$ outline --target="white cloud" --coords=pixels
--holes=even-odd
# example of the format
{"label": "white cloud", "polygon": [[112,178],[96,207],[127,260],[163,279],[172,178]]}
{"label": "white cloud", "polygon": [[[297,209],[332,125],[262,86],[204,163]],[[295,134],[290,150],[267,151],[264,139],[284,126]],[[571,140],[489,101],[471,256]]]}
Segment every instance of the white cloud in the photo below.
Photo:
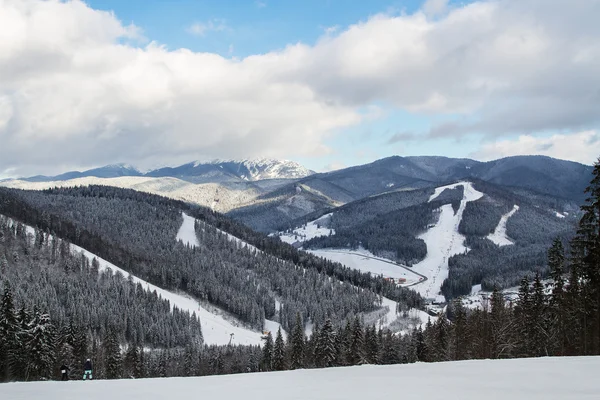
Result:
{"label": "white cloud", "polygon": [[230,29],[223,19],[212,19],[205,22],[196,22],[187,28],[187,32],[194,35],[199,36],[205,36],[209,32],[222,32]]}
{"label": "white cloud", "polygon": [[339,25],[335,25],[333,26],[325,27],[323,30],[326,35],[331,35],[337,32],[339,29],[340,28]]}
{"label": "white cloud", "polygon": [[448,10],[448,4],[449,0],[426,0],[422,8],[426,15],[435,16],[443,14]]}
{"label": "white cloud", "polygon": [[261,8],[263,8],[267,6],[267,3],[262,1],[257,1],[259,0],[255,1],[255,3],[256,7]]}
{"label": "white cloud", "polygon": [[[81,1],[0,0],[0,170],[19,167],[18,173],[41,172],[64,161],[83,167],[124,160],[144,167],[161,159],[165,164],[201,158],[227,158],[265,156],[288,158],[328,154],[324,139],[373,116],[368,111],[373,104],[438,115],[432,136],[455,136],[473,132],[489,135],[557,130],[595,130],[600,122],[600,24],[600,2],[596,0],[547,1],[535,0],[478,2],[449,9],[433,20],[423,10],[410,15],[378,15],[320,39],[315,45],[295,44],[279,50],[239,59],[181,49],[170,50],[153,41],[143,47],[129,42],[141,36],[136,26],[124,26],[113,14],[91,9]],[[228,28],[223,20],[210,20],[189,29],[199,35]],[[443,115],[459,113],[470,123],[444,123]]]}
{"label": "white cloud", "polygon": [[574,161],[590,165],[594,163],[600,155],[600,132],[592,130],[569,134],[556,134],[549,137],[537,137],[530,135],[522,135],[513,140],[500,140],[490,143],[484,144],[480,150],[472,154],[474,158],[485,161],[509,156],[522,155],[545,155],[556,158]]}

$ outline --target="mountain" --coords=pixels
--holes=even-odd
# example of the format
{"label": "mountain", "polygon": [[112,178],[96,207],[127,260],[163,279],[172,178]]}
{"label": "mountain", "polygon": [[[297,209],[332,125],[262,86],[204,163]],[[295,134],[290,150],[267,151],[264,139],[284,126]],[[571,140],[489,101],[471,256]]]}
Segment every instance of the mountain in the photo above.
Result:
{"label": "mountain", "polygon": [[211,162],[192,162],[176,167],[166,167],[148,172],[145,176],[156,177],[175,177],[195,183],[216,183],[236,181],[254,181],[270,179],[301,179],[314,173],[296,162],[284,160],[266,159],[259,159],[257,160],[244,160],[240,161],[228,160],[218,160]]}
{"label": "mountain", "polygon": [[367,164],[325,173],[314,173],[295,162],[265,159],[258,160],[194,162],[175,167],[162,168],[142,174],[135,169],[126,165],[109,166],[84,172],[74,172],[52,177],[38,177],[0,182],[4,186],[25,189],[43,189],[48,187],[100,184],[134,189],[162,195],[209,207],[224,212],[253,228],[268,233],[293,228],[295,220],[314,216],[339,206],[386,193],[433,187],[462,179],[472,179],[494,183],[514,193],[571,208],[579,206],[585,199],[583,191],[591,179],[592,166],[541,156],[524,156],[510,157],[488,162],[432,156],[408,157],[393,156]]}
{"label": "mountain", "polygon": [[[516,286],[525,275],[533,276],[536,272],[547,273],[546,261],[547,251],[555,237],[566,243],[574,235],[579,215],[578,204],[573,201],[547,195],[542,195],[522,189],[516,193],[509,187],[471,178],[447,184],[423,188],[390,192],[367,197],[336,208],[325,209],[290,222],[291,227],[277,234],[284,241],[311,251],[320,256],[339,259],[338,252],[347,252],[346,259],[356,254],[368,258],[382,258],[402,265],[415,276],[404,276],[414,289],[427,299],[445,298],[449,299],[470,293],[473,286],[480,285],[486,290]],[[354,262],[355,267],[364,271],[372,271],[364,260]],[[238,210],[229,213],[235,218]],[[320,232],[317,236],[306,232]]]}
{"label": "mountain", "polygon": [[266,159],[257,159],[255,160],[217,160],[210,162],[191,162],[175,167],[166,167],[153,170],[143,173],[135,167],[125,163],[109,165],[84,171],[72,171],[54,176],[39,175],[26,178],[20,178],[19,180],[29,182],[39,182],[62,181],[87,177],[112,178],[125,176],[168,177],[173,177],[195,183],[215,183],[269,180],[278,180],[301,179],[314,173],[298,163],[286,160]]}
{"label": "mountain", "polygon": [[136,168],[128,164],[122,163],[118,164],[114,164],[88,170],[82,172],[78,171],[71,171],[55,176],[49,176],[39,175],[27,178],[22,178],[19,180],[30,182],[66,181],[73,179],[87,177],[110,178],[125,176],[142,176],[143,174]]}

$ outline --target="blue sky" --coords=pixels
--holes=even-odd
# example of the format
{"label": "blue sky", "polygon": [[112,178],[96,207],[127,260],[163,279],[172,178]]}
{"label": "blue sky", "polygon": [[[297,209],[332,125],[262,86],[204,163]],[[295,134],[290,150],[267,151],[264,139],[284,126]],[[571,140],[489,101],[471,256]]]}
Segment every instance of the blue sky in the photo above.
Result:
{"label": "blue sky", "polygon": [[600,24],[600,3],[586,0],[470,0],[374,0],[370,1],[180,0],[6,0],[0,3],[0,166],[0,178],[54,173],[121,162],[148,168],[200,160],[271,157],[296,160],[317,171],[365,163],[391,155],[436,155],[487,160],[522,154],[540,154],[592,164],[600,153]]}

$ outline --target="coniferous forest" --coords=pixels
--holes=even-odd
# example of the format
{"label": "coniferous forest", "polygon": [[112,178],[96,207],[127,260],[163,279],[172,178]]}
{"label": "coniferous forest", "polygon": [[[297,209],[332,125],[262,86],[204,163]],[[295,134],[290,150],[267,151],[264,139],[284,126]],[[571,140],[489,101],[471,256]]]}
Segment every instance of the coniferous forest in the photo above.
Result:
{"label": "coniferous forest", "polygon": [[[363,323],[360,312],[369,312],[383,288],[377,280],[361,280],[339,266],[325,262],[251,236],[243,237],[266,253],[259,259],[255,250],[241,250],[210,228],[210,218],[220,218],[203,210],[186,210],[207,224],[197,227],[198,238],[207,246],[194,250],[177,243],[169,245],[164,238],[175,236],[180,208],[159,197],[135,202],[136,193],[97,187],[86,189],[58,190],[45,193],[2,191],[1,213],[37,227],[35,233],[28,235],[24,226],[6,218],[0,219],[0,267],[3,290],[0,309],[0,375],[3,380],[57,379],[59,365],[69,362],[77,380],[85,357],[94,360],[96,378],[124,378],[201,375],[354,365],[444,361],[468,359],[587,355],[600,355],[600,160],[595,167],[576,234],[568,240],[559,236],[545,253],[546,278],[523,276],[517,300],[509,301],[497,287],[482,309],[468,309],[457,296],[441,316],[433,317],[426,326],[401,335]],[[119,263],[140,276],[173,289],[188,288],[196,296],[211,296],[205,289],[195,292],[189,288],[204,288],[204,278],[187,269],[175,268],[175,260],[189,266],[197,256],[202,262],[195,265],[224,290],[227,282],[202,264],[216,264],[230,272],[230,288],[235,288],[236,265],[257,284],[252,291],[238,287],[234,295],[250,307],[237,310],[236,301],[219,303],[251,325],[258,323],[252,309],[261,316],[274,314],[269,305],[277,297],[288,299],[292,305],[279,316],[288,334],[286,339],[280,331],[267,334],[262,347],[206,346],[201,343],[202,333],[194,315],[170,310],[168,304],[120,276],[99,272],[96,264],[68,251],[67,239],[87,247],[106,258]],[[341,281],[339,292],[322,293],[322,281],[334,276]],[[298,284],[305,299],[293,301],[300,293],[267,282]],[[150,229],[150,217],[164,220],[164,235]],[[419,299],[400,291],[395,295],[418,307]],[[305,326],[310,319],[314,324],[311,336],[305,336]],[[286,278],[277,280],[262,263]],[[157,261],[142,256],[151,250]],[[226,253],[236,254],[236,260],[227,259]],[[159,267],[165,263],[174,267],[167,270]],[[270,245],[278,250],[266,252]]]}

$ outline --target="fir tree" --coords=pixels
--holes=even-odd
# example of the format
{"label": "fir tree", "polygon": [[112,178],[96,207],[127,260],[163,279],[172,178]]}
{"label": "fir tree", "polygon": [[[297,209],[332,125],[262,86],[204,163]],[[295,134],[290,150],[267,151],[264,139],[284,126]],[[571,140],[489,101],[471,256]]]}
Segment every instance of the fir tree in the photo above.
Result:
{"label": "fir tree", "polygon": [[273,342],[273,338],[271,332],[269,331],[265,338],[265,343],[262,350],[261,367],[263,371],[272,371],[274,345]]}
{"label": "fir tree", "polygon": [[286,369],[286,352],[285,343],[281,332],[281,328],[279,328],[277,334],[274,347],[273,354],[273,370],[281,371]]}
{"label": "fir tree", "polygon": [[295,369],[304,368],[304,356],[305,340],[304,329],[301,317],[298,312],[296,315],[296,322],[292,333],[290,342],[291,346],[290,363],[290,368]]}
{"label": "fir tree", "polygon": [[116,332],[111,329],[107,334],[103,344],[105,373],[107,379],[117,379],[121,378],[123,369],[123,362],[121,354],[120,347]]}
{"label": "fir tree", "polygon": [[336,365],[337,350],[336,347],[336,335],[331,320],[327,318],[322,328],[318,333],[317,341],[315,347],[315,363],[317,367],[331,367]]}

